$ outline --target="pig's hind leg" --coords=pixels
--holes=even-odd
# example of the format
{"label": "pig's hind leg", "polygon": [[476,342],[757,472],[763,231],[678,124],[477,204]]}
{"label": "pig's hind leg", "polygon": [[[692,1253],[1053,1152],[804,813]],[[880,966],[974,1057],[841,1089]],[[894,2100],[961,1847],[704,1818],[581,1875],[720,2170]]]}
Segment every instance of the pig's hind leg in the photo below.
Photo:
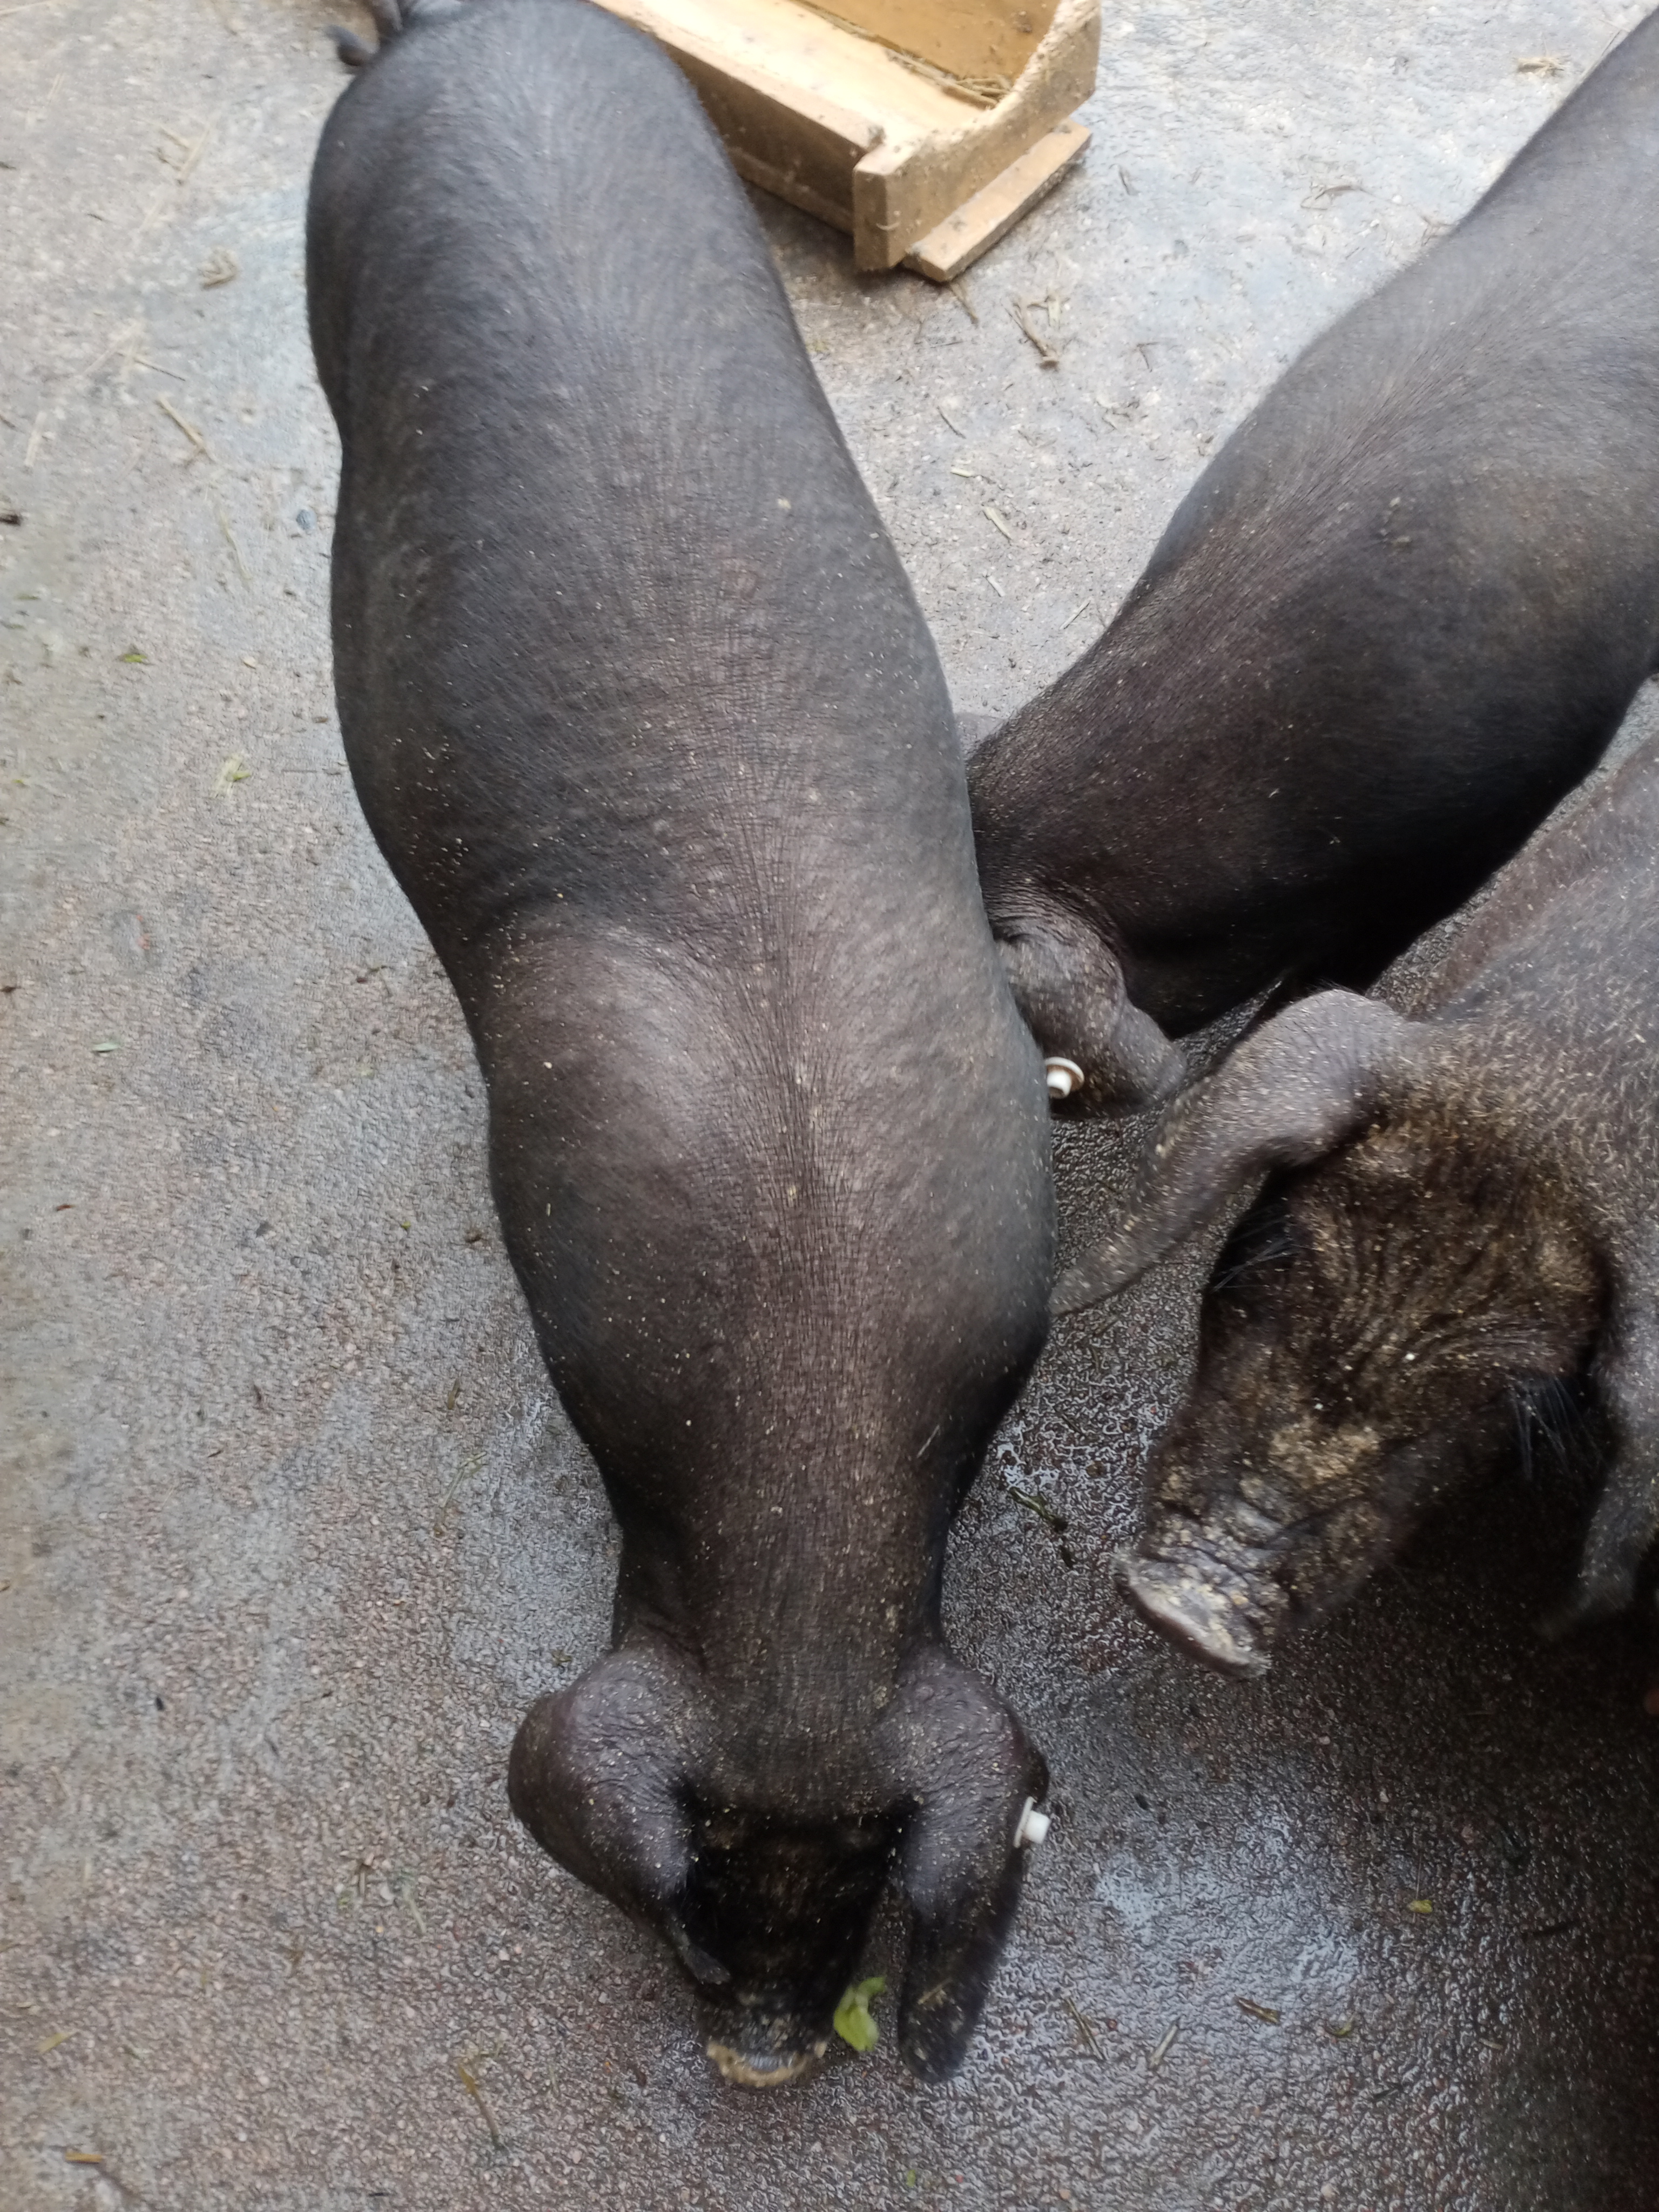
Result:
{"label": "pig's hind leg", "polygon": [[340,26],[331,26],[328,33],[335,46],[340,61],[348,69],[357,70],[365,67],[374,58],[377,49],[370,46],[355,32]]}
{"label": "pig's hind leg", "polygon": [[356,33],[339,27],[331,27],[329,33],[343,65],[355,70],[365,67],[407,29],[422,21],[437,21],[455,12],[459,0],[363,0],[377,30],[378,46],[371,46]]}
{"label": "pig's hind leg", "polygon": [[[374,58],[379,48],[372,46],[356,32],[337,26],[329,30],[342,64],[351,69],[362,69]],[[377,32],[380,47],[384,46],[400,33],[404,25],[399,0],[364,0]]]}

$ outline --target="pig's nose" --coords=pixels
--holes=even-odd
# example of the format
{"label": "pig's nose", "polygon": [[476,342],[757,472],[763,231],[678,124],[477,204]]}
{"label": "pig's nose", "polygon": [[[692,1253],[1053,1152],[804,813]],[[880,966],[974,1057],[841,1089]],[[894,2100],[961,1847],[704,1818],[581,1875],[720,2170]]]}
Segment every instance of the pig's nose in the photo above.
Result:
{"label": "pig's nose", "polygon": [[1121,1591],[1150,1626],[1201,1662],[1233,1677],[1261,1676],[1269,1669],[1270,1659],[1260,1637],[1260,1624],[1250,1621],[1244,1589],[1224,1590],[1208,1582],[1191,1566],[1127,1555],[1119,1557],[1115,1576]]}
{"label": "pig's nose", "polygon": [[758,2045],[746,2047],[712,2039],[707,2044],[707,2055],[713,2060],[724,2079],[733,2085],[751,2089],[775,2088],[805,2078],[816,2070],[825,2055],[827,2039],[804,2043],[793,2049]]}

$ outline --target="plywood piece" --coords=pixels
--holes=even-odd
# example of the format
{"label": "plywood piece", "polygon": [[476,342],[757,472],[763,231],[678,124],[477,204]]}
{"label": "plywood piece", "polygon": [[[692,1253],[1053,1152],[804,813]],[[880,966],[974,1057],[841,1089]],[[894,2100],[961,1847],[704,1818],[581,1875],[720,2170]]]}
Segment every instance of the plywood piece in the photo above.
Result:
{"label": "plywood piece", "polygon": [[918,242],[1066,118],[1093,88],[1099,21],[1091,5],[1069,14],[1072,0],[1062,0],[1052,36],[1009,99],[947,134],[917,138],[891,132],[857,164],[852,177],[855,262],[860,269],[877,270],[898,264]]}
{"label": "plywood piece", "polygon": [[1058,0],[808,0],[825,15],[852,24],[878,42],[934,65],[969,86],[1007,93],[1030,64],[1053,21]]}
{"label": "plywood piece", "polygon": [[951,282],[1005,235],[1018,219],[1056,184],[1088,143],[1091,134],[1086,127],[1072,120],[1054,130],[915,245],[905,256],[905,265],[939,283]]}
{"label": "plywood piece", "polygon": [[[900,52],[799,0],[607,0],[611,10],[657,38],[685,70],[742,174],[853,234],[857,266],[872,270],[892,266],[1068,118],[1093,89],[1099,41],[1098,0],[1039,0],[1054,12],[1012,91],[988,107],[963,97],[935,65],[921,71]],[[871,10],[898,7],[901,0],[859,0]],[[941,9],[957,0],[927,0]]]}

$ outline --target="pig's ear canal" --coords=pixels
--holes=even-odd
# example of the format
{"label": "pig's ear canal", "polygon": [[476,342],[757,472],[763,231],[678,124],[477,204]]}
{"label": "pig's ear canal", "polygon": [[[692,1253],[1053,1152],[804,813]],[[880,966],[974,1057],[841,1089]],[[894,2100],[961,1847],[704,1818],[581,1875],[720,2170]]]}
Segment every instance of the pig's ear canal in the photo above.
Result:
{"label": "pig's ear canal", "polygon": [[1241,1043],[1215,1075],[1180,1097],[1165,1116],[1117,1225],[1088,1257],[1060,1276],[1050,1303],[1056,1314],[1076,1311],[1122,1290],[1271,1170],[1311,1165],[1363,1126],[1395,1091],[1409,1087],[1419,1064],[1413,1026],[1387,1006],[1346,991],[1330,991],[1293,1006]]}
{"label": "pig's ear canal", "polygon": [[686,1933],[681,1912],[691,1857],[684,1778],[691,1749],[692,1701],[672,1660],[650,1651],[624,1648],[599,1659],[570,1689],[538,1699],[519,1728],[509,1758],[508,1795],[514,1814],[546,1851],[571,1873],[628,1911],[660,1928],[695,1980],[715,1987],[730,1978]]}
{"label": "pig's ear canal", "polygon": [[1018,1900],[1028,1845],[1041,1839],[1048,1822],[1034,1810],[1047,1789],[1047,1767],[985,1680],[936,1650],[927,1654],[902,1686],[896,1718],[901,1760],[915,1809],[906,1828],[899,1878],[913,1913],[911,1948],[900,2008],[899,2041],[904,2062],[926,2082],[943,2081],[960,2067],[975,2028]]}
{"label": "pig's ear canal", "polygon": [[1091,1113],[1130,1112],[1171,1094],[1185,1075],[1183,1057],[1150,1017],[1128,1000],[1119,963],[1094,932],[1081,925],[1024,927],[998,936],[998,948],[1014,999],[1048,1066],[1050,1097]]}

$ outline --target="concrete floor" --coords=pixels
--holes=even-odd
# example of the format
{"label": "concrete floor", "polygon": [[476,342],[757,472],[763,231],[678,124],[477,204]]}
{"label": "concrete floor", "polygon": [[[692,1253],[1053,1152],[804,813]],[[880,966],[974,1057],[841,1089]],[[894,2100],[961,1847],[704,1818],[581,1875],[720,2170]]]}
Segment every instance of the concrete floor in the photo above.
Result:
{"label": "concrete floor", "polygon": [[[24,518],[0,527],[0,1043],[6,1139],[0,1567],[0,2201],[12,2212],[336,2212],[336,2208],[1097,2208],[1098,2212],[1652,2212],[1659,2189],[1659,1881],[1649,1650],[1632,1627],[1549,1651],[1528,1625],[1559,1580],[1571,1518],[1545,1487],[1472,1502],[1259,1688],[1201,1678],[1122,1615],[1108,1561],[1134,1522],[1139,1466],[1188,1356],[1190,1270],[1061,1332],[963,1518],[951,1577],[953,1633],[1023,1711],[1054,1767],[1055,1820],[970,2064],[947,2092],[919,2093],[883,2047],[766,2100],[723,2088],[699,2053],[692,2001],[660,1952],[524,1843],[506,1811],[503,1755],[524,1705],[601,1646],[615,1547],[601,1497],[542,1376],[485,1194],[481,1091],[452,997],[359,820],[331,718],[325,592],[336,455],[303,333],[300,222],[311,146],[339,83],[318,0],[0,0],[0,507]],[[1004,710],[1054,673],[1112,609],[1204,455],[1304,339],[1457,215],[1639,9],[1623,0],[1153,0],[1109,22],[1086,166],[951,296],[913,278],[854,279],[843,241],[775,204],[762,210],[826,384],[915,576],[963,707]],[[1108,1205],[1121,1139],[1098,1131],[1061,1146],[1070,1234]],[[1062,349],[1046,370],[1010,314],[1019,300]],[[1008,1495],[1010,1479],[1067,1519],[1063,1534]]]}

